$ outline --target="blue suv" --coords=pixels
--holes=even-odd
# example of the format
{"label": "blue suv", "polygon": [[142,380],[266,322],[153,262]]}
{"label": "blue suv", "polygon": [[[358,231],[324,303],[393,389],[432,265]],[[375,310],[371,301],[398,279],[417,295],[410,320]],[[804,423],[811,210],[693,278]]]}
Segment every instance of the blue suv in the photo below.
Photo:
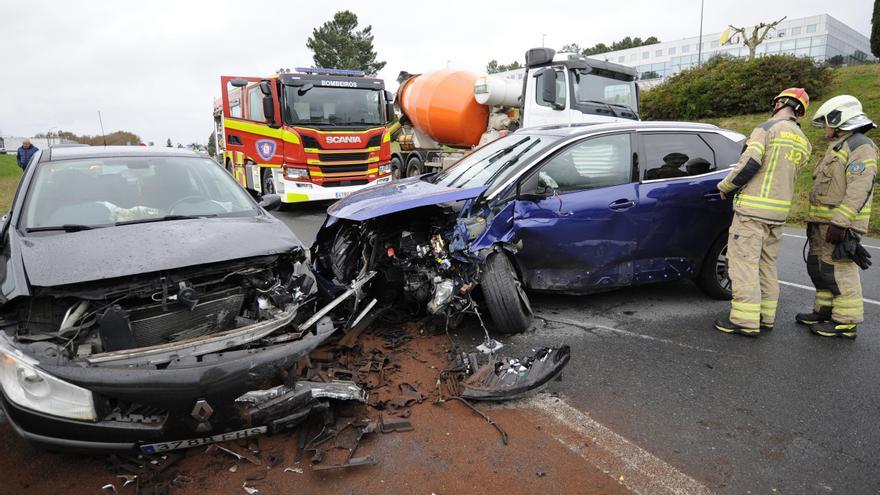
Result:
{"label": "blue suv", "polygon": [[505,333],[524,331],[532,323],[527,290],[584,294],[647,283],[692,278],[711,297],[722,299],[731,297],[726,265],[727,230],[732,218],[731,202],[722,200],[716,186],[739,157],[745,136],[710,125],[672,122],[631,122],[570,126],[553,126],[520,130],[477,149],[449,169],[359,191],[331,206],[311,252],[315,271],[324,292],[335,295],[365,273],[376,272],[372,285],[376,299],[404,301],[410,309],[456,320],[466,313],[487,309],[496,330]]}

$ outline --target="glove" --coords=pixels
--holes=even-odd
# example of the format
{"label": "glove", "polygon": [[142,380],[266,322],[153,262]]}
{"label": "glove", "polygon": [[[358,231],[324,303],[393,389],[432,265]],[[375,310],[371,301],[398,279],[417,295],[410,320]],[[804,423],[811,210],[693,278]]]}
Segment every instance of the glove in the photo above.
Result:
{"label": "glove", "polygon": [[849,259],[856,263],[862,270],[866,270],[872,265],[870,253],[860,244],[860,238],[857,234],[847,228],[843,241],[837,243],[832,254],[832,260],[838,260]]}
{"label": "glove", "polygon": [[829,224],[828,229],[826,233],[826,241],[830,243],[837,244],[845,240],[845,238],[849,229],[832,224]]}

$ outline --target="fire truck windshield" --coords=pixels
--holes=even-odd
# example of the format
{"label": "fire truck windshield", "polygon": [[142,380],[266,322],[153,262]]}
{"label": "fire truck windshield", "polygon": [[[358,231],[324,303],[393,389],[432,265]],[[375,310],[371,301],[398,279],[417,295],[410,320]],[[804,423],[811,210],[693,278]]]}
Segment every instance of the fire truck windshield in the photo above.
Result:
{"label": "fire truck windshield", "polygon": [[384,126],[380,95],[382,91],[369,89],[313,86],[285,86],[284,120],[287,125],[362,126]]}

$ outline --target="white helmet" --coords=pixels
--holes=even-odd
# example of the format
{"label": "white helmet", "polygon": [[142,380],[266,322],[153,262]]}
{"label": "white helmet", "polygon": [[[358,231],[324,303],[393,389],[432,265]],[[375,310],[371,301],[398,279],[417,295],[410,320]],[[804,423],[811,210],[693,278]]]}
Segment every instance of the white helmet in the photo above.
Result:
{"label": "white helmet", "polygon": [[827,124],[830,127],[844,131],[849,131],[861,128],[867,126],[876,127],[876,124],[868,118],[864,112],[860,101],[855,97],[848,95],[841,95],[832,98],[822,104],[815,114],[811,123],[817,127],[822,127]]}

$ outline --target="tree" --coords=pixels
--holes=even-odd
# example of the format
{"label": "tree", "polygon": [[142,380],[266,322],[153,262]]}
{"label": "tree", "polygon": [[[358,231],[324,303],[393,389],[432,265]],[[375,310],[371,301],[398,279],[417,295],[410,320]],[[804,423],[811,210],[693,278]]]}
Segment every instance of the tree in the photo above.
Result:
{"label": "tree", "polygon": [[[603,43],[598,43],[592,47],[581,49],[580,53],[586,56],[595,55],[608,52],[650,45],[660,43],[659,39],[655,36],[651,36],[643,40],[639,37],[632,38],[628,36],[618,41],[612,43],[610,47]],[[571,44],[569,45],[578,46],[575,44]]]}
{"label": "tree", "polygon": [[577,43],[569,43],[567,44],[562,46],[559,51],[561,52],[572,53],[581,53],[581,49]]}
{"label": "tree", "polygon": [[872,22],[872,26],[870,42],[871,51],[875,57],[880,58],[880,0],[875,0],[873,9]]}
{"label": "tree", "polygon": [[172,142],[170,138],[168,138],[166,142],[166,147],[170,147],[169,148],[173,147]]}
{"label": "tree", "polygon": [[349,10],[336,12],[332,21],[325,22],[321,27],[313,29],[312,35],[307,41],[307,47],[313,51],[313,59],[316,66],[320,67],[345,69],[362,70],[369,74],[375,74],[385,66],[386,62],[376,60],[378,54],[374,51],[373,42],[374,37],[369,25],[359,31],[354,31],[358,24],[357,16]]}
{"label": "tree", "polygon": [[523,67],[517,60],[509,64],[499,64],[496,59],[492,59],[486,66],[486,72],[490,74],[508,71],[511,70],[519,69]]}
{"label": "tree", "polygon": [[782,19],[768,23],[762,22],[753,27],[751,36],[746,36],[746,29],[742,27],[735,27],[729,24],[729,28],[732,30],[732,34],[739,34],[743,37],[743,42],[749,49],[749,59],[755,58],[756,48],[765,40],[770,31],[776,27],[780,23],[788,17],[784,16]]}
{"label": "tree", "polygon": [[216,133],[212,132],[209,137],[206,148],[207,148],[208,153],[211,157],[215,157],[217,155],[215,134]]}

